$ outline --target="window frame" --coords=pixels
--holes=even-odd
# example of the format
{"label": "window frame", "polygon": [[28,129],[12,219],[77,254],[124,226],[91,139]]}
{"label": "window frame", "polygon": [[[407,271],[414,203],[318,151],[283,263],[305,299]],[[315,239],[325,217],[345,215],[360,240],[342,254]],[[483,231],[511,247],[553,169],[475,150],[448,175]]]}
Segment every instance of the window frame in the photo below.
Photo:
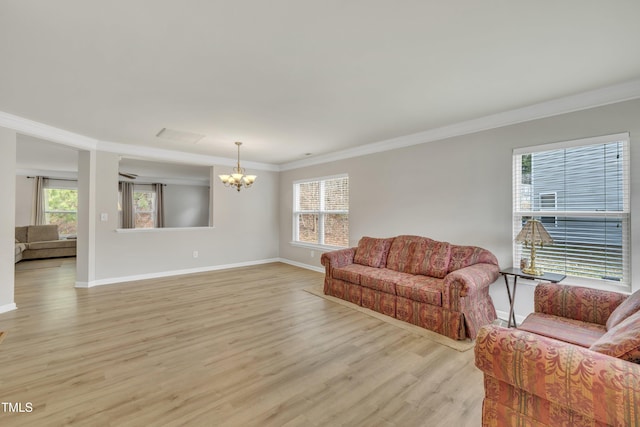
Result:
{"label": "window frame", "polygon": [[[324,215],[347,215],[347,222],[349,219],[349,209],[345,210],[328,210],[324,209],[325,182],[330,180],[346,178],[349,180],[349,175],[347,173],[299,180],[293,181],[292,216],[292,241],[289,243],[293,246],[322,250],[331,250],[344,249],[349,247],[349,243],[345,246],[328,245],[324,243]],[[320,209],[316,210],[298,210],[298,196],[299,184],[319,182]],[[299,216],[305,214],[318,214],[318,243],[299,241]]]}
{"label": "window frame", "polygon": [[[133,202],[134,213],[133,211],[134,219],[134,228],[123,228],[122,195],[122,191],[119,187],[118,194],[118,226],[117,230],[123,230],[129,232],[135,230],[160,230],[165,229],[156,227],[157,217],[157,195],[155,190],[151,184],[139,184],[133,183],[133,197],[135,197],[135,193],[153,193],[154,201],[154,211],[139,211]],[[136,218],[138,213],[152,213],[153,227],[136,227]],[[201,228],[199,227],[185,227],[188,228]]]}
{"label": "window frame", "polygon": [[49,197],[48,190],[64,190],[75,191],[76,195],[76,202],[77,204],[78,194],[77,181],[49,178],[43,186],[42,201],[44,205],[43,212],[46,224],[50,224],[49,220],[49,214],[73,214],[75,217],[75,222],[76,234],[68,234],[60,233],[60,237],[68,238],[69,237],[73,237],[77,235],[78,213],[77,205],[75,210],[55,210],[49,209]]}
{"label": "window frame", "polygon": [[[133,204],[134,210],[134,219],[135,229],[155,229],[157,220],[157,195],[155,189],[145,189],[147,188],[139,189],[141,188],[136,189],[136,184],[134,184],[133,193],[134,201],[136,193],[146,193],[151,194],[152,200],[153,200],[152,204],[153,208],[152,210],[139,210],[136,203]],[[150,214],[152,225],[151,227],[137,227],[138,214]],[[139,186],[148,186],[145,184],[140,184]]]}
{"label": "window frame", "polygon": [[[553,206],[545,206],[547,212],[552,211],[554,212],[557,211],[557,192],[542,192],[538,194],[539,200],[539,205],[541,208],[547,203],[543,203],[543,196],[553,196]],[[541,222],[545,227],[550,226],[557,227],[558,223],[558,217],[556,216],[546,215],[541,217]]]}
{"label": "window frame", "polygon": [[[566,281],[571,284],[625,292],[631,291],[631,236],[630,229],[631,225],[630,182],[630,138],[628,133],[615,134],[519,148],[513,149],[513,182],[512,195],[513,199],[512,212],[513,227],[512,234],[512,257],[513,265],[518,265],[521,251],[515,237],[522,228],[522,217],[534,217],[538,218],[555,217],[556,226],[559,218],[585,217],[592,218],[620,218],[623,226],[621,247],[622,253],[622,276],[619,281],[567,275]],[[622,207],[620,211],[610,210],[581,211],[563,210],[558,210],[556,192],[555,199],[556,205],[554,209],[546,210],[538,209],[537,212],[532,204],[529,210],[519,209],[521,203],[518,192],[522,185],[522,157],[527,154],[557,150],[562,150],[615,142],[622,142]],[[532,187],[530,193],[531,203],[534,196]],[[550,194],[549,190],[539,194]],[[549,226],[553,227],[552,223],[544,226]]]}

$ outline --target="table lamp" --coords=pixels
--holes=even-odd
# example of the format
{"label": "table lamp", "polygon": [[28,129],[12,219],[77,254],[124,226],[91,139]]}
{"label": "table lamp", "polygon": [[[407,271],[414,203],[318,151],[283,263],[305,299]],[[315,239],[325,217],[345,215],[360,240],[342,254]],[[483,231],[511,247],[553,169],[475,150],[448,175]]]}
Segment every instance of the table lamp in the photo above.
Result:
{"label": "table lamp", "polygon": [[533,219],[529,219],[525,224],[515,239],[516,242],[523,243],[526,248],[527,244],[530,248],[530,261],[529,266],[522,269],[524,273],[530,274],[535,276],[539,276],[543,275],[543,271],[536,267],[535,261],[536,257],[536,244],[542,248],[546,244],[553,244],[553,240],[540,221]]}

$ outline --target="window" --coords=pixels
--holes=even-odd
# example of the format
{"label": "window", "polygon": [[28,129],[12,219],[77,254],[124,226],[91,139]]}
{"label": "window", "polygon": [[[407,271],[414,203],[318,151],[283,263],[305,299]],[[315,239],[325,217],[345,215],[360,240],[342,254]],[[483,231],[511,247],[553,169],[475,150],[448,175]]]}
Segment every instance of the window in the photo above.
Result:
{"label": "window", "polygon": [[[155,228],[157,216],[157,195],[151,184],[135,184],[133,187],[132,198],[133,228]],[[124,220],[123,217],[123,209],[127,209],[127,204],[123,202],[123,193],[121,188],[118,193],[119,227],[123,227]]]}
{"label": "window", "polygon": [[349,243],[348,219],[349,207],[349,178],[345,175],[305,181],[294,182],[294,199],[293,226],[294,242],[298,243],[337,247],[348,247]]}
{"label": "window", "polygon": [[[630,216],[629,193],[629,134],[620,134],[514,150],[514,184],[513,235],[514,239],[528,218],[535,218],[540,220],[554,240],[553,244],[536,251],[536,264],[545,271],[629,286],[630,238],[629,230]],[[514,241],[513,253],[515,264],[522,257],[529,258],[529,249]]]}
{"label": "window", "polygon": [[46,224],[53,224],[57,225],[60,236],[77,236],[77,218],[78,196],[76,188],[60,188],[65,186],[58,186],[51,180],[43,190],[44,198],[44,216]]}
{"label": "window", "polygon": [[155,228],[156,208],[156,195],[155,191],[149,190],[134,190],[133,195],[133,199],[135,222],[135,228]]}

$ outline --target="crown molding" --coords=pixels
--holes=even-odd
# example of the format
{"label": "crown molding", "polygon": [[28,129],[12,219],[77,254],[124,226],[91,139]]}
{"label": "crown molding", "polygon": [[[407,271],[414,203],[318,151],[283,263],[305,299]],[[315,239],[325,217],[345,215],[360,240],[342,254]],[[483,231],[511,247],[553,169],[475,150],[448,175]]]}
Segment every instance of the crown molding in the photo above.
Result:
{"label": "crown molding", "polygon": [[[94,151],[101,151],[150,160],[160,160],[173,162],[195,164],[209,166],[218,165],[235,167],[237,160],[233,159],[203,155],[136,145],[104,141],[71,132],[8,113],[0,111],[0,127],[12,129],[19,133],[83,150]],[[256,170],[279,171],[279,167],[273,164],[243,161],[242,166]]]}
{"label": "crown molding", "polygon": [[0,126],[14,130],[19,133],[78,148],[88,150],[95,150],[98,142],[98,140],[41,123],[28,119],[0,111]]}
{"label": "crown molding", "polygon": [[640,98],[640,79],[536,104],[454,124],[418,133],[363,145],[356,147],[314,157],[281,164],[279,170],[284,171],[357,157],[441,140],[535,120],[612,104]]}
{"label": "crown molding", "polygon": [[[565,97],[458,123],[413,134],[376,142],[278,165],[266,163],[243,161],[242,165],[248,169],[270,171],[284,171],[357,157],[417,145],[535,120],[612,104],[640,98],[640,79]],[[231,167],[236,166],[236,159],[232,159],[107,141],[102,141],[0,111],[0,127],[12,129],[20,133],[84,150],[104,151],[137,158],[203,165],[207,166],[218,165]]]}
{"label": "crown molding", "polygon": [[[137,145],[105,141],[99,141],[97,148],[100,151],[104,151],[118,154],[127,157],[148,160],[159,160],[177,163],[185,163],[206,166],[211,166],[216,165],[233,167],[237,165],[237,159],[232,159],[184,152]],[[272,164],[247,161],[242,161],[241,166],[248,169],[257,170],[272,171],[276,172],[280,170],[279,166]]]}

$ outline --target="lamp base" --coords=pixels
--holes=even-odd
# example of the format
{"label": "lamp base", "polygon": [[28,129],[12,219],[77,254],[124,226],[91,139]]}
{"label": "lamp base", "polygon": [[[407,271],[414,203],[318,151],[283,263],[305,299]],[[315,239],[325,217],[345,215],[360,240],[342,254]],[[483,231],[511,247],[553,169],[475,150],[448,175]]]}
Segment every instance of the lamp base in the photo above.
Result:
{"label": "lamp base", "polygon": [[540,269],[538,268],[534,268],[526,267],[528,268],[523,268],[522,271],[523,272],[527,274],[530,274],[534,276],[541,276],[545,273]]}

